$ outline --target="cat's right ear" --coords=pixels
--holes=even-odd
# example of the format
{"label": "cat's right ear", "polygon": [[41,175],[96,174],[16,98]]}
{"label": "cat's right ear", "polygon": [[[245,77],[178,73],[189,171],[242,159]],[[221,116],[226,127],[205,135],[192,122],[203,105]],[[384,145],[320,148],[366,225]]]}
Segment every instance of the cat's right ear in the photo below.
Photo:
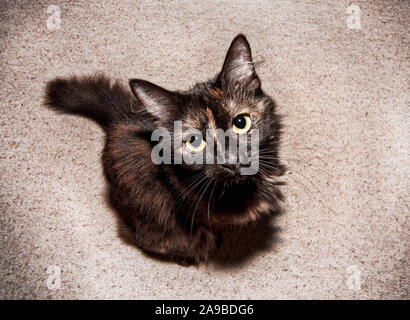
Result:
{"label": "cat's right ear", "polygon": [[246,38],[243,34],[239,34],[234,38],[226,55],[222,70],[215,82],[223,87],[230,87],[235,88],[240,87],[248,91],[254,91],[260,89],[260,81],[255,71],[255,64],[252,59],[251,50],[250,46]]}
{"label": "cat's right ear", "polygon": [[133,93],[147,111],[156,118],[162,123],[168,120],[172,117],[172,113],[177,109],[177,104],[173,96],[173,93],[150,82],[144,80],[138,79],[130,79],[129,84]]}

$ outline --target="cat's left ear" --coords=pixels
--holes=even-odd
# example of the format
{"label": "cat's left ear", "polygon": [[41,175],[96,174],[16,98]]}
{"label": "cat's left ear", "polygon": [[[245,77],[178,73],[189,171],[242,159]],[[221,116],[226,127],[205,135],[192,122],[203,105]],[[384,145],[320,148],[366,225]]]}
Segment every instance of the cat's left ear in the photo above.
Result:
{"label": "cat's left ear", "polygon": [[157,119],[160,124],[167,122],[172,116],[174,112],[178,109],[178,105],[176,101],[173,93],[148,81],[137,79],[130,79],[129,84],[133,93],[147,111]]}
{"label": "cat's left ear", "polygon": [[254,91],[260,88],[260,81],[255,71],[254,63],[252,59],[250,46],[246,38],[243,34],[239,34],[234,38],[228,51],[224,62],[222,70],[217,80],[221,84],[222,88],[233,87],[233,88],[240,87],[246,90],[246,89]]}

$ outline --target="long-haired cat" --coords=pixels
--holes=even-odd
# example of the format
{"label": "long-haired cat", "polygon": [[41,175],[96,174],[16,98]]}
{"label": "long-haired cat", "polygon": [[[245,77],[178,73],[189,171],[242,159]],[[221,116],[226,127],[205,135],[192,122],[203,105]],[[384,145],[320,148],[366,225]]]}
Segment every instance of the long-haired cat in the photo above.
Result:
{"label": "long-haired cat", "polygon": [[[134,230],[137,244],[145,252],[185,264],[196,263],[207,258],[220,244],[225,227],[231,225],[244,225],[277,211],[282,197],[279,188],[280,183],[278,179],[284,172],[284,168],[278,159],[278,151],[281,129],[280,118],[275,112],[274,101],[261,90],[261,83],[256,73],[250,47],[245,37],[240,34],[233,41],[228,51],[221,71],[213,80],[197,84],[189,91],[170,91],[144,80],[129,80],[130,90],[102,75],[53,79],[47,84],[45,102],[47,106],[66,113],[82,115],[95,121],[103,127],[106,133],[106,143],[102,158],[106,176],[110,186],[110,200],[126,223]],[[173,158],[175,154],[194,153],[208,146],[205,131],[214,132],[218,129],[227,130],[233,129],[240,135],[249,135],[253,128],[259,131],[259,169],[256,174],[242,175],[239,170],[242,166],[239,160],[235,163],[165,163],[155,164],[152,159],[152,150],[160,142],[152,141],[152,133],[159,128],[166,128],[173,139],[175,121],[181,121],[184,132],[194,129],[203,134],[184,137],[181,146],[172,145]],[[207,152],[215,153],[222,141],[215,134],[212,139],[214,149]]]}

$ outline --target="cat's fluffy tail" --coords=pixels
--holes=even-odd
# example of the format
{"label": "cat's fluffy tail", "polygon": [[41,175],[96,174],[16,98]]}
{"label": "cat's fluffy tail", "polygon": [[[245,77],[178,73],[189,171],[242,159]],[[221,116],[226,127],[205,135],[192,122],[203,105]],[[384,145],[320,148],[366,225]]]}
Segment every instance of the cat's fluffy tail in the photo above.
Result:
{"label": "cat's fluffy tail", "polygon": [[118,82],[114,82],[102,74],[92,76],[61,78],[57,78],[47,83],[45,94],[45,105],[55,110],[70,114],[76,114],[84,116],[93,120],[100,124],[105,130],[114,122],[126,120],[135,116],[136,99]]}

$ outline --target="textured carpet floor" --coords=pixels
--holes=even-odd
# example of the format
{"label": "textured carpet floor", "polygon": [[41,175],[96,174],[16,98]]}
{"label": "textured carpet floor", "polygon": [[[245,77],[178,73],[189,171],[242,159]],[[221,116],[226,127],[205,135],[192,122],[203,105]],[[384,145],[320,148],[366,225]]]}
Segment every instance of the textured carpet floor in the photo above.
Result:
{"label": "textured carpet floor", "polygon": [[[361,30],[348,29],[347,22],[349,1],[121,1],[116,4],[107,1],[0,1],[1,113],[0,178],[0,298],[20,298],[241,298],[245,299],[318,298],[410,298],[409,173],[410,169],[409,54],[410,5],[408,1],[356,1],[361,10]],[[259,71],[264,90],[273,96],[285,118],[286,129],[282,154],[291,169],[286,178],[284,213],[276,219],[271,229],[257,224],[250,234],[239,234],[222,248],[222,254],[207,264],[188,268],[151,259],[121,239],[115,214],[107,203],[105,182],[100,161],[103,144],[103,131],[93,123],[78,117],[57,115],[41,106],[45,82],[57,76],[102,71],[125,82],[130,78],[144,78],[170,89],[185,89],[198,80],[206,80],[219,71],[231,40],[239,32],[246,33],[256,60],[265,60]],[[48,6],[54,4],[61,9],[61,29],[47,29]]]}

